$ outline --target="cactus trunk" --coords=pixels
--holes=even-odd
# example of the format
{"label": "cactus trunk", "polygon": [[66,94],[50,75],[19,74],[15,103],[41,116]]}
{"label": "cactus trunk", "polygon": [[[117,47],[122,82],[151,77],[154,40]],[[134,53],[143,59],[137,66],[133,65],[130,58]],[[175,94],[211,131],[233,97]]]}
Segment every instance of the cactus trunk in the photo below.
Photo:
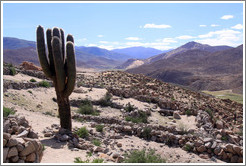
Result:
{"label": "cactus trunk", "polygon": [[73,36],[69,34],[67,37],[66,46],[66,51],[65,48],[65,44],[64,31],[59,28],[48,29],[46,33],[47,44],[48,52],[48,57],[46,54],[46,49],[44,35],[44,30],[42,26],[38,26],[37,31],[37,48],[39,60],[44,73],[48,77],[52,80],[55,88],[57,97],[57,101],[60,120],[60,124],[62,128],[67,129],[71,131],[72,127],[71,118],[71,112],[70,108],[69,97],[73,90],[75,85],[76,79],[76,66],[74,46],[74,41]]}

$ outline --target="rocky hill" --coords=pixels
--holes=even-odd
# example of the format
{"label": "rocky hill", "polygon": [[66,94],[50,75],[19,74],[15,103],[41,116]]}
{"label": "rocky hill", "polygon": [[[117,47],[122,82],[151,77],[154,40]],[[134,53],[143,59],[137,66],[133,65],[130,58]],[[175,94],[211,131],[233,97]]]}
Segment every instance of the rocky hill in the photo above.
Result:
{"label": "rocky hill", "polygon": [[[98,73],[92,72],[77,72],[76,88],[70,97],[70,102],[72,107],[73,129],[72,133],[67,133],[59,127],[58,122],[57,113],[56,96],[54,88],[41,71],[26,70],[22,68],[15,68],[17,75],[7,75],[9,70],[13,70],[11,66],[4,64],[3,91],[3,102],[4,106],[15,110],[17,115],[25,116],[34,130],[44,146],[43,156],[41,162],[55,163],[62,162],[72,162],[80,160],[91,162],[95,159],[105,162],[113,163],[124,162],[128,159],[125,154],[138,150],[149,149],[155,149],[155,155],[158,155],[169,163],[198,163],[243,162],[243,105],[227,99],[223,100],[167,83],[139,74],[134,74],[118,71],[106,71]],[[83,111],[84,106],[89,107],[93,107],[97,114],[89,114]],[[83,126],[88,131],[86,137],[82,137],[77,134]],[[8,158],[7,162],[13,162],[12,158]],[[12,157],[19,156],[17,151]],[[49,82],[45,85],[43,81]],[[13,131],[7,130],[12,133]]]}
{"label": "rocky hill", "polygon": [[168,58],[162,59],[149,64],[145,64],[136,68],[130,69],[126,71],[137,74],[141,73],[151,77],[156,78],[163,81],[178,84],[189,87],[196,90],[215,90],[234,89],[234,91],[242,91],[243,81],[243,46],[241,45],[237,47],[215,52],[197,49],[193,49],[184,51],[174,54],[167,54]]}

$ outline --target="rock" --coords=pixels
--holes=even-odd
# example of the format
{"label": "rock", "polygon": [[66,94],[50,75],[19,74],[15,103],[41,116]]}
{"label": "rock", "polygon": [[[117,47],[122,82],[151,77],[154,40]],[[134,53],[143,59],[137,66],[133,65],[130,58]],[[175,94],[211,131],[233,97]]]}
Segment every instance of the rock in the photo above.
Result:
{"label": "rock", "polygon": [[179,113],[179,111],[174,111],[173,114],[173,118],[177,119],[181,119],[181,117]]}
{"label": "rock", "polygon": [[237,157],[239,156],[236,155],[232,156],[230,162],[233,163],[237,163],[239,158]]}
{"label": "rock", "polygon": [[5,139],[3,139],[3,145],[4,147],[7,143],[7,140]]}
{"label": "rock", "polygon": [[9,147],[16,146],[18,144],[17,140],[14,138],[10,138],[7,144],[5,145]]}
{"label": "rock", "polygon": [[16,147],[19,153],[20,152],[24,150],[24,146],[21,144],[17,144]]}
{"label": "rock", "polygon": [[208,150],[212,145],[212,143],[211,142],[207,142],[205,145],[205,146]]}
{"label": "rock", "polygon": [[34,153],[29,154],[26,158],[26,161],[29,162],[34,162],[36,158],[36,154]]}
{"label": "rock", "polygon": [[69,136],[65,134],[63,135],[58,139],[63,142],[65,141],[68,141],[69,140]]}
{"label": "rock", "polygon": [[7,147],[8,148],[3,148],[3,162],[6,162],[6,159],[8,154],[9,148]]}
{"label": "rock", "polygon": [[11,161],[14,163],[18,162],[19,158],[19,156],[15,156],[11,158]]}
{"label": "rock", "polygon": [[35,151],[35,147],[32,142],[29,141],[25,143],[25,147],[23,151],[20,152],[20,156],[26,156],[30,154]]}
{"label": "rock", "polygon": [[23,64],[19,65],[25,70],[29,70],[42,71],[42,68],[39,67],[35,65],[31,62],[24,61],[24,62],[21,63]]}
{"label": "rock", "polygon": [[213,143],[211,147],[212,149],[216,148],[217,144],[216,140],[215,142],[214,140]]}
{"label": "rock", "polygon": [[227,144],[225,147],[225,151],[235,154],[235,151],[233,149],[233,145],[231,144]]}
{"label": "rock", "polygon": [[203,145],[200,146],[196,148],[197,150],[197,152],[201,153],[205,151],[206,151],[206,147]]}
{"label": "rock", "polygon": [[10,125],[10,120],[6,120],[3,125],[3,131],[4,133],[8,133],[8,129],[10,128],[11,124]]}
{"label": "rock", "polygon": [[27,137],[27,136],[29,132],[30,131],[25,130],[24,131],[17,135],[17,137]]}
{"label": "rock", "polygon": [[119,156],[116,160],[115,162],[117,163],[121,163],[124,159],[124,157],[123,156]]}
{"label": "rock", "polygon": [[18,154],[18,152],[16,147],[11,147],[13,148],[10,148],[8,153],[7,158],[11,158],[11,157],[19,155]]}
{"label": "rock", "polygon": [[112,153],[112,158],[115,158],[113,159],[120,157],[120,154],[116,152]]}
{"label": "rock", "polygon": [[122,147],[122,143],[117,143],[117,147]]}
{"label": "rock", "polygon": [[19,145],[20,144],[25,144],[25,140],[24,142],[23,138],[16,138],[16,139]]}
{"label": "rock", "polygon": [[209,159],[209,155],[207,154],[200,154],[199,157],[203,159]]}
{"label": "rock", "polygon": [[50,137],[54,134],[51,132],[46,132],[45,134],[44,132],[44,137]]}
{"label": "rock", "polygon": [[235,153],[236,153],[241,156],[242,156],[241,151],[241,147],[234,145],[233,146],[233,151],[235,151]]}
{"label": "rock", "polygon": [[239,157],[238,159],[238,163],[243,163],[243,157]]}
{"label": "rock", "polygon": [[219,120],[217,120],[216,123],[216,128],[219,129],[223,129],[223,122]]}
{"label": "rock", "polygon": [[201,140],[197,140],[199,141],[195,141],[195,144],[194,142],[195,147],[198,147],[204,144],[203,143]]}
{"label": "rock", "polygon": [[19,162],[17,163],[25,163],[25,161],[21,159],[17,161]]}
{"label": "rock", "polygon": [[213,138],[204,138],[203,141],[205,143],[213,141]]}
{"label": "rock", "polygon": [[93,150],[95,153],[100,152],[104,152],[104,149],[102,147],[97,146],[96,148],[95,146]]}
{"label": "rock", "polygon": [[38,134],[32,131],[30,131],[28,135],[26,136],[30,138],[38,139]]}
{"label": "rock", "polygon": [[151,139],[151,141],[156,141],[157,137],[156,136],[152,136]]}
{"label": "rock", "polygon": [[8,133],[4,132],[3,134],[3,138],[8,141],[10,139],[11,135]]}

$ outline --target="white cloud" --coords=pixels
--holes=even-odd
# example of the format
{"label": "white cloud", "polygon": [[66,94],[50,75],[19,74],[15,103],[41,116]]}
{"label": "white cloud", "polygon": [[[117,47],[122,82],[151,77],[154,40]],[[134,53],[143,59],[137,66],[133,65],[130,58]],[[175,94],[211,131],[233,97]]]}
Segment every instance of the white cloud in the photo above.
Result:
{"label": "white cloud", "polygon": [[100,38],[105,36],[101,35],[97,35],[97,37],[101,37]]}
{"label": "white cloud", "polygon": [[169,44],[170,43],[158,42],[149,43],[151,42],[146,43],[138,42],[126,42],[125,44],[129,47],[141,46],[144,47],[149,47],[162,50],[167,50],[173,48],[172,46],[168,46]]}
{"label": "white cloud", "polygon": [[88,44],[85,46],[90,47],[96,47],[98,45],[94,44]]}
{"label": "white cloud", "polygon": [[208,25],[198,25],[201,27],[206,27]]}
{"label": "white cloud", "polygon": [[177,41],[171,38],[165,38],[161,40],[163,41],[161,42],[168,43],[177,43]]}
{"label": "white cloud", "polygon": [[99,41],[99,43],[106,44],[110,43],[107,41]]}
{"label": "white cloud", "polygon": [[243,25],[242,24],[238,24],[230,28],[235,29],[239,29],[237,30],[243,29]]}
{"label": "white cloud", "polygon": [[186,40],[195,38],[195,37],[187,35],[184,35],[176,37],[177,39]]}
{"label": "white cloud", "polygon": [[129,40],[135,40],[133,41],[141,40],[139,37],[128,37],[124,39]]}
{"label": "white cloud", "polygon": [[155,28],[162,29],[167,28],[171,28],[171,26],[169,25],[162,24],[158,25],[154,24],[145,24],[143,28]]}
{"label": "white cloud", "polygon": [[211,24],[211,27],[216,27],[221,26],[216,24]]}
{"label": "white cloud", "polygon": [[213,46],[222,45],[237,46],[241,44],[242,44],[243,40],[243,34],[241,32],[233,30],[227,29],[222,29],[224,30],[212,31],[206,34],[201,35],[197,36],[201,39],[195,41],[204,44],[208,44]]}
{"label": "white cloud", "polygon": [[232,15],[225,15],[220,18],[226,20],[231,19],[235,17]]}

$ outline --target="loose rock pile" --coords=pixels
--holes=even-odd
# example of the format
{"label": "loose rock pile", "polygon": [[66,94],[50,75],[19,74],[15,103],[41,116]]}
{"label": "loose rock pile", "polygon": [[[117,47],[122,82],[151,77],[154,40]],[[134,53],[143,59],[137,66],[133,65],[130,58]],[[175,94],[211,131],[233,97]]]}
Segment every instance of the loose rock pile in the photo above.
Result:
{"label": "loose rock pile", "polygon": [[9,114],[8,118],[4,118],[3,127],[3,162],[6,163],[37,163],[41,161],[43,154],[43,147],[41,143],[38,139],[38,136],[29,125],[27,120],[23,116],[21,117],[14,116]]}

